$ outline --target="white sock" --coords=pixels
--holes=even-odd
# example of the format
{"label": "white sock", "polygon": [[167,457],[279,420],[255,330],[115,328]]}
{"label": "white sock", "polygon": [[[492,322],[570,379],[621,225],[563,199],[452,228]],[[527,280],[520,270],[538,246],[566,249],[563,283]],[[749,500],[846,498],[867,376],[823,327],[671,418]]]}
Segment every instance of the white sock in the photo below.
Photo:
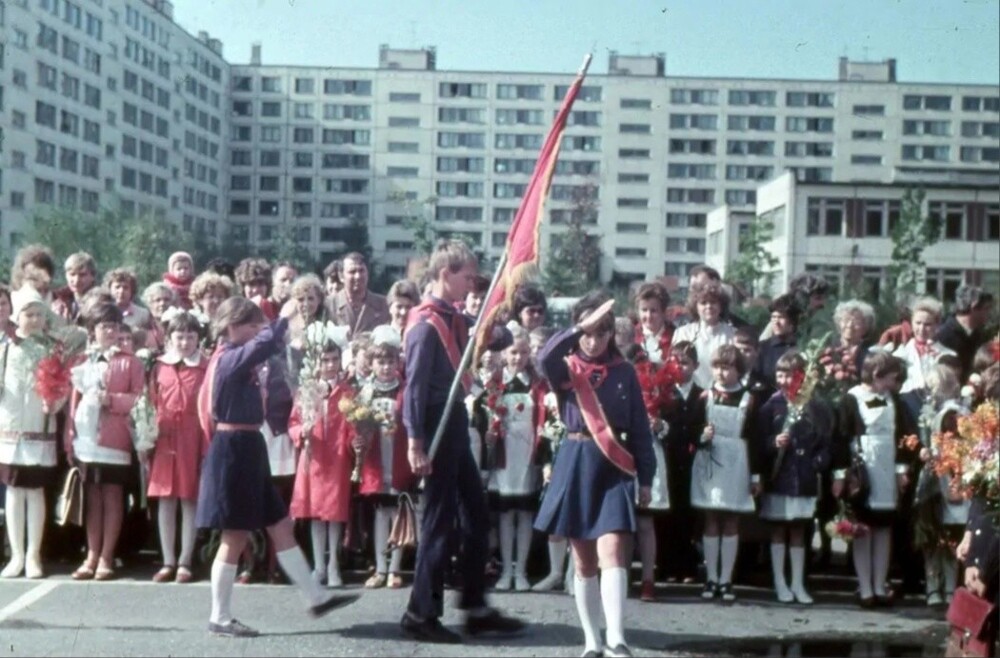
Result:
{"label": "white sock", "polygon": [[403,554],[402,548],[396,548],[392,551],[389,566],[389,573],[399,575],[401,568],[401,562]]}
{"label": "white sock", "polygon": [[805,546],[791,546],[789,549],[789,556],[791,564],[791,570],[792,578],[791,587],[792,591],[801,595],[806,593],[805,586]]}
{"label": "white sock", "polygon": [[574,596],[578,613],[585,636],[585,651],[601,651],[601,641],[599,621],[601,614],[601,589],[597,576],[586,578],[577,576],[574,585]]}
{"label": "white sock", "polygon": [[724,584],[731,583],[739,545],[739,538],[737,534],[732,536],[723,536],[721,540],[721,563],[720,584]]}
{"label": "white sock", "polygon": [[502,564],[502,574],[513,574],[513,558],[515,534],[514,524],[515,522],[515,512],[511,511],[499,513],[499,535],[500,549]]}
{"label": "white sock", "polygon": [[9,566],[19,566],[18,572],[23,568],[25,557],[26,511],[26,502],[25,489],[20,487],[7,487],[5,497],[5,522],[8,538],[11,548],[11,559]]}
{"label": "white sock", "polygon": [[311,539],[313,558],[313,573],[318,574],[323,573],[323,566],[326,562],[326,555],[328,535],[327,524],[320,520],[311,520],[310,525]]}
{"label": "white sock", "polygon": [[614,648],[621,644],[626,644],[623,631],[623,615],[625,602],[627,595],[628,578],[626,569],[621,567],[601,569],[601,596],[607,628],[606,641],[609,647]]}
{"label": "white sock", "polygon": [[706,571],[706,582],[719,583],[719,565],[720,540],[719,536],[713,536],[703,535],[703,548]]}
{"label": "white sock", "polygon": [[852,552],[853,561],[859,584],[859,591],[862,599],[872,598],[872,538],[870,534],[865,534],[860,536],[855,537],[853,541]]}
{"label": "white sock", "polygon": [[547,542],[550,565],[550,576],[562,577],[566,558],[566,540],[551,541],[551,540]]}
{"label": "white sock", "polygon": [[874,592],[878,596],[886,596],[885,586],[888,576],[890,558],[891,528],[877,528],[873,530],[872,555],[872,576]]}
{"label": "white sock", "polygon": [[377,507],[374,520],[374,536],[373,541],[375,552],[376,574],[385,574],[387,570],[386,559],[384,551],[387,545],[391,527],[392,515],[395,508],[385,507]]}
{"label": "white sock", "polygon": [[43,537],[46,515],[44,488],[35,488],[26,490],[26,520],[27,538],[26,557],[29,562],[40,566],[41,558],[41,548]]}
{"label": "white sock", "polygon": [[325,592],[311,576],[308,564],[300,548],[296,545],[288,549],[276,553],[276,558],[288,577],[312,606],[319,605],[326,597]]}
{"label": "white sock", "polygon": [[177,562],[175,550],[177,499],[173,498],[161,497],[158,502],[158,524],[163,561],[165,566],[176,566]]}
{"label": "white sock", "polygon": [[339,575],[340,571],[339,566],[339,548],[342,538],[344,524],[339,522],[330,522],[328,525],[329,549],[329,557],[327,567],[328,575],[335,574]]}
{"label": "white sock", "polygon": [[958,566],[955,556],[949,551],[942,549],[938,549],[941,556],[942,573],[944,585],[944,595],[951,596],[956,588]]}
{"label": "white sock", "polygon": [[532,517],[532,513],[527,511],[520,511],[516,513],[517,525],[517,530],[516,535],[517,539],[516,548],[517,552],[516,561],[516,573],[523,577],[526,576],[526,568],[531,546],[531,541],[533,537]]}
{"label": "white sock", "polygon": [[231,608],[232,595],[237,569],[236,565],[215,560],[212,564],[211,571],[211,581],[212,607],[210,619],[211,623],[224,625],[232,621]]}
{"label": "white sock", "polygon": [[788,596],[789,590],[784,570],[786,553],[786,544],[772,542],[770,546],[772,570],[776,593],[780,596]]}
{"label": "white sock", "polygon": [[193,500],[181,500],[182,517],[181,522],[181,551],[179,561],[179,565],[191,568],[193,563],[193,555],[195,546],[196,534],[196,514],[197,502]]}

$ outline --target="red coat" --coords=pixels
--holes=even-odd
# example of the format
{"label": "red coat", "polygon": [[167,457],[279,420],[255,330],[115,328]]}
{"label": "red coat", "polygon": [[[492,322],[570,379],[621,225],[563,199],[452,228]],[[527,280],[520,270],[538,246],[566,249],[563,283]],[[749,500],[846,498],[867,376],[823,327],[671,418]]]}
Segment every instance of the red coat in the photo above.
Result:
{"label": "red coat", "polygon": [[151,497],[169,497],[187,500],[197,500],[201,464],[208,444],[200,426],[197,414],[197,397],[205,377],[207,362],[203,357],[197,365],[187,365],[183,361],[175,364],[166,363],[161,360],[155,365],[151,378],[150,391],[151,399],[156,409],[159,434],[151,461],[147,495]]}
{"label": "red coat", "polygon": [[[347,522],[349,517],[349,506],[351,494],[351,474],[353,466],[353,450],[351,446],[353,430],[338,408],[339,400],[351,390],[346,382],[340,382],[327,397],[327,413],[305,437],[299,400],[295,401],[289,422],[289,436],[300,451],[289,515],[295,518],[315,519],[330,522]],[[311,459],[304,449],[305,438],[310,438],[311,450]]]}
{"label": "red coat", "polygon": [[[395,428],[393,446],[391,484],[392,488],[399,492],[407,491],[415,484],[416,478],[410,468],[408,457],[408,440],[405,427],[402,420],[403,396],[404,389],[401,385],[396,397]],[[375,439],[366,451],[362,467],[360,489],[360,494],[392,493],[383,487],[381,440]]]}
{"label": "red coat", "polygon": [[[109,396],[109,405],[101,409],[98,424],[98,445],[122,451],[132,451],[132,445],[130,412],[143,391],[145,383],[145,372],[143,363],[134,355],[123,352],[117,352],[111,357],[108,369],[105,374],[105,389]],[[67,419],[64,446],[68,457],[73,455],[73,441],[76,435],[74,419],[77,406],[81,398],[81,393],[74,389],[70,399],[70,407]]]}

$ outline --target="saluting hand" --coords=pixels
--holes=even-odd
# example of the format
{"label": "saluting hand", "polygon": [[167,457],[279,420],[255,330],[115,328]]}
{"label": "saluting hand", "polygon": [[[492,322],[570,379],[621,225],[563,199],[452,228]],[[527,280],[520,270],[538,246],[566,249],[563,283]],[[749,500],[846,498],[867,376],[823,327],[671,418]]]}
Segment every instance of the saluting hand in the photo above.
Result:
{"label": "saluting hand", "polygon": [[588,333],[598,326],[605,315],[611,312],[614,306],[615,300],[611,298],[580,321],[576,326],[584,333]]}

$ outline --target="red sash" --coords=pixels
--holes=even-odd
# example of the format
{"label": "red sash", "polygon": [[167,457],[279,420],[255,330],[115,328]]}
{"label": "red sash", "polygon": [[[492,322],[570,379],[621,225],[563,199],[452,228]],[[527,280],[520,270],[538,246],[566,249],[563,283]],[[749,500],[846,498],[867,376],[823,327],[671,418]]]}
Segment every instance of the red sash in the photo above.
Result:
{"label": "red sash", "polygon": [[636,472],[634,457],[618,441],[610,427],[594,388],[587,375],[588,370],[586,364],[574,353],[566,358],[570,381],[575,394],[581,414],[590,433],[601,452],[612,464],[627,475],[635,478]]}
{"label": "red sash", "polygon": [[[462,355],[460,351],[458,342],[459,338],[442,318],[440,313],[435,312],[433,303],[425,302],[411,311],[411,318],[416,311],[416,321],[426,321],[435,329],[444,347],[453,369],[458,372],[461,362]],[[469,372],[463,372],[461,381],[465,394],[472,388],[473,380]]]}

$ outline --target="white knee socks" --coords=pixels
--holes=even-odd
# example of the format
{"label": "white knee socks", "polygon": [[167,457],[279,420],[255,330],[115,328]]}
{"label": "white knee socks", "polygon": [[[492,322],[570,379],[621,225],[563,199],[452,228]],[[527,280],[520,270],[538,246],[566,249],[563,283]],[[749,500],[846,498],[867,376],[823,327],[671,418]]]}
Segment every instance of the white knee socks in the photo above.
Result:
{"label": "white knee socks", "polygon": [[0,573],[0,577],[6,578],[20,576],[24,569],[25,559],[26,509],[26,489],[18,487],[7,487],[5,498],[5,522],[7,530],[7,534],[11,548],[11,560]]}
{"label": "white knee socks", "polygon": [[26,523],[27,535],[26,558],[26,577],[31,578],[39,578],[43,576],[41,561],[41,549],[46,515],[44,490],[40,488],[26,489]]}
{"label": "white knee socks", "polygon": [[282,569],[307,600],[311,606],[317,605],[323,601],[326,595],[318,583],[311,577],[308,565],[302,552],[298,546],[294,546],[288,549],[276,553],[276,557]]}
{"label": "white knee socks", "polygon": [[[386,574],[387,570],[386,559],[384,551],[386,547],[391,529],[392,518],[395,508],[389,507],[377,507],[375,512],[373,541],[375,553],[376,574]],[[395,558],[395,552],[392,557]]]}
{"label": "white knee socks", "polygon": [[738,534],[730,536],[723,536],[721,540],[721,561],[720,584],[732,583],[732,575],[736,560],[739,542]]}
{"label": "white knee socks", "polygon": [[941,559],[941,565],[944,587],[944,595],[951,598],[956,588],[958,566],[955,556],[949,551],[945,549],[937,549]]}
{"label": "white knee socks", "polygon": [[874,592],[876,596],[886,596],[885,585],[888,577],[890,554],[891,528],[874,528],[872,542],[872,575]]}
{"label": "white knee socks", "polygon": [[498,526],[498,531],[502,566],[502,570],[500,580],[497,584],[497,589],[509,589],[510,585],[509,581],[513,578],[514,569],[513,566],[513,559],[515,535],[515,512],[511,511],[499,513]]}
{"label": "white knee socks", "polygon": [[791,546],[789,549],[792,577],[791,590],[796,599],[799,603],[810,604],[813,600],[806,590],[804,580],[805,558],[805,546]]}
{"label": "white knee socks", "polygon": [[852,553],[853,561],[859,584],[859,591],[861,599],[868,599],[873,596],[872,585],[872,536],[869,534],[858,536],[853,539]]}
{"label": "white knee socks", "polygon": [[328,583],[331,587],[343,585],[342,583],[339,566],[339,549],[342,538],[344,524],[339,522],[328,522],[329,556],[327,566],[327,571]]}
{"label": "white knee socks", "polygon": [[517,527],[516,536],[517,540],[516,545],[516,575],[522,578],[526,578],[526,568],[531,546],[531,541],[533,536],[532,517],[532,512],[520,511],[516,513]]}
{"label": "white knee socks", "polygon": [[175,567],[177,562],[175,549],[177,498],[159,498],[158,505],[158,524],[163,561],[165,566]]}
{"label": "white knee socks", "polygon": [[193,500],[181,500],[182,515],[181,524],[181,551],[178,565],[191,568],[193,562],[193,558],[196,536],[196,523],[195,519],[196,515],[197,502]]}
{"label": "white knee socks", "polygon": [[714,583],[719,583],[719,563],[720,541],[719,536],[711,536],[705,535],[703,538],[703,548],[707,582]]}
{"label": "white knee socks", "polygon": [[601,596],[607,628],[606,637],[607,645],[612,648],[626,644],[623,631],[623,618],[624,606],[627,595],[627,569],[620,567],[601,569]]}
{"label": "white knee socks", "polygon": [[310,525],[312,550],[313,554],[313,570],[314,578],[318,581],[322,581],[323,569],[326,562],[326,553],[328,537],[327,523],[320,520],[311,520]]}
{"label": "white knee socks", "polygon": [[601,589],[597,576],[585,578],[577,576],[574,585],[574,596],[578,613],[585,636],[585,651],[600,651],[602,647],[599,621],[601,614]]}
{"label": "white knee socks", "polygon": [[215,560],[212,565],[211,572],[211,582],[212,604],[210,622],[223,625],[227,624],[232,620],[231,609],[231,600],[237,569],[236,565]]}
{"label": "white knee socks", "polygon": [[784,570],[786,551],[786,544],[782,543],[770,543],[771,563],[775,589],[778,600],[782,602],[791,602],[794,598],[791,591],[788,586]]}
{"label": "white knee socks", "polygon": [[557,580],[563,578],[566,561],[567,549],[567,540],[562,540],[554,541],[550,540],[547,543],[550,567],[550,575]]}

